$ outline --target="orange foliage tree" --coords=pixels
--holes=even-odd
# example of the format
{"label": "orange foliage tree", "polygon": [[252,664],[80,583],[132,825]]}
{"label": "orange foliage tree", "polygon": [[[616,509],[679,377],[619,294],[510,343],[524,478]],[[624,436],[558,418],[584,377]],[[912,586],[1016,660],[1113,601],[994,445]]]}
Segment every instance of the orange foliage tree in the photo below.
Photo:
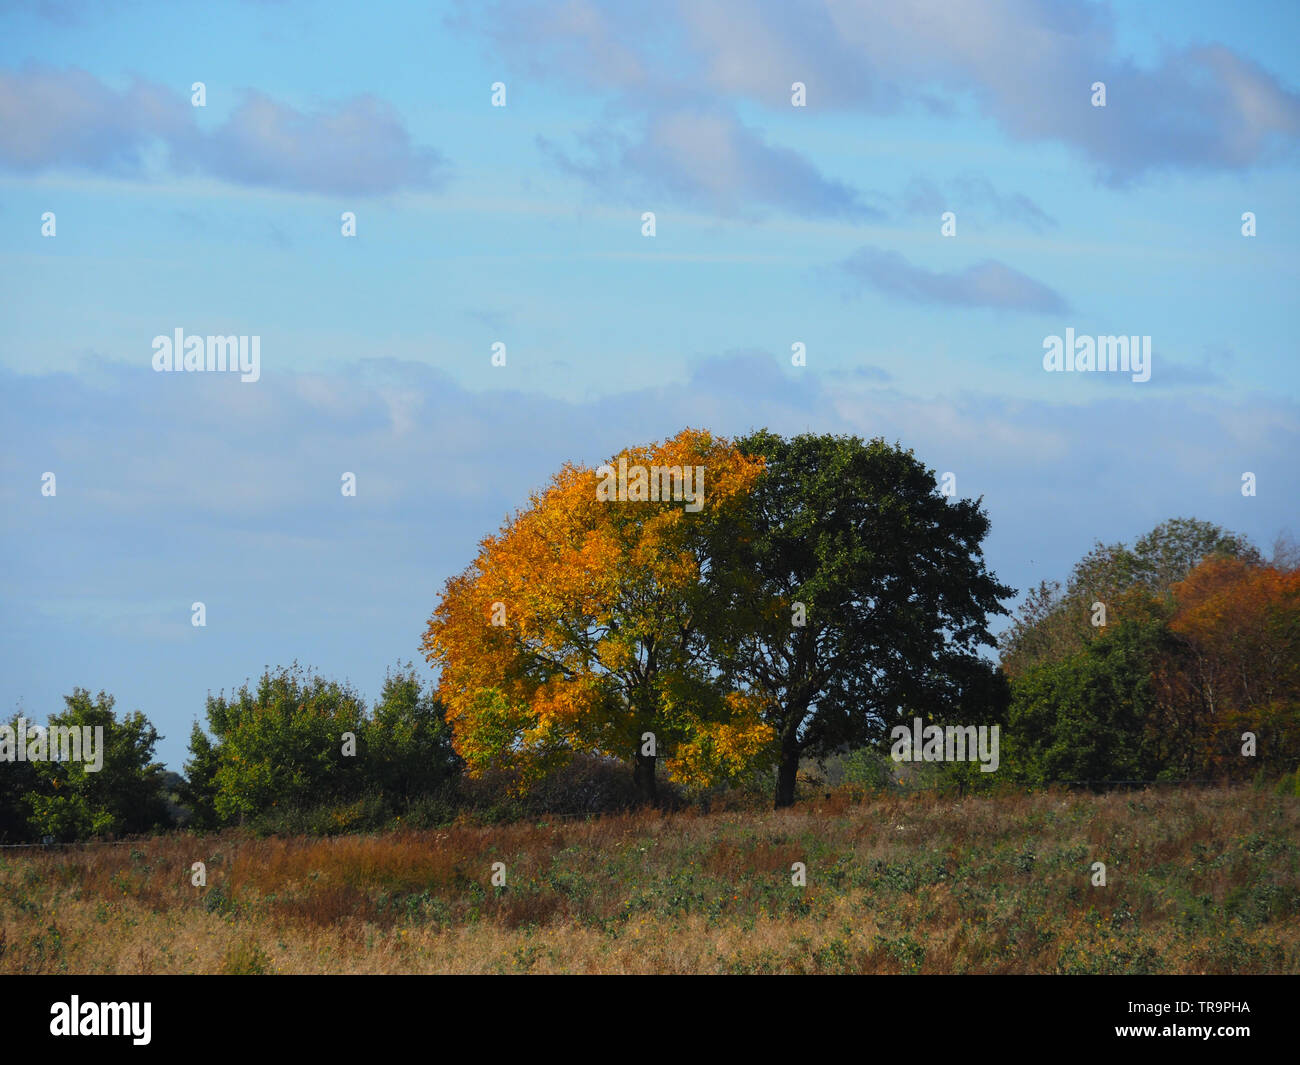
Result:
{"label": "orange foliage tree", "polygon": [[[1168,704],[1183,708],[1183,720],[1198,721],[1199,761],[1210,772],[1241,776],[1247,766],[1267,771],[1293,770],[1300,761],[1300,571],[1252,564],[1239,559],[1209,558],[1172,588],[1177,605],[1168,626],[1183,642],[1176,668],[1166,670],[1162,679]],[[1259,749],[1253,759],[1242,758],[1243,732],[1255,733]]]}
{"label": "orange foliage tree", "polygon": [[628,449],[597,470],[568,464],[495,534],[484,539],[471,566],[447,582],[422,642],[425,655],[440,668],[440,690],[457,749],[472,775],[491,768],[519,769],[525,781],[584,750],[630,760],[643,798],[656,801],[656,759],[661,758],[677,780],[703,784],[738,773],[766,753],[774,738],[756,698],[724,686],[707,662],[711,606],[702,586],[712,537],[737,534],[738,503],[762,471],[762,459],[746,458],[727,440],[689,428],[661,444]]}

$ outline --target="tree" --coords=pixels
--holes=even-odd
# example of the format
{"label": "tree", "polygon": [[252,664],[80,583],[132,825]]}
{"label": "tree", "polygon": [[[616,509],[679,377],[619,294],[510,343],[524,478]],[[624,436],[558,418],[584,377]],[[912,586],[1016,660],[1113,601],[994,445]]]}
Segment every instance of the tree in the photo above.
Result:
{"label": "tree", "polygon": [[745,500],[736,529],[714,529],[710,570],[710,642],[721,675],[757,700],[780,748],[775,806],[792,804],[799,759],[883,739],[891,725],[920,717],[973,723],[994,720],[1006,709],[1005,683],[978,648],[995,644],[986,627],[989,615],[1006,613],[999,600],[1015,593],[985,570],[981,545],[990,525],[977,500],[949,500],[939,493],[934,475],[909,452],[878,439],[805,434],[786,440],[764,429],[737,442],[743,454],[764,462],[765,471]]}
{"label": "tree", "polygon": [[139,710],[116,719],[113,697],[102,691],[93,699],[87,689],[75,688],[72,695],[64,697],[66,710],[49,718],[50,727],[102,730],[102,760],[96,771],[83,746],[82,759],[33,763],[39,785],[25,797],[31,811],[28,823],[36,837],[52,836],[61,840],[83,839],[93,835],[144,833],[169,823],[164,787],[164,766],[152,758],[160,735]]}
{"label": "tree", "polygon": [[193,726],[182,798],[192,811],[196,827],[209,828],[269,813],[274,807],[298,811],[327,808],[369,797],[378,800],[374,809],[389,812],[419,797],[443,790],[461,771],[441,706],[410,666],[389,671],[371,714],[354,688],[302,670],[296,665],[264,673],[255,691],[244,685],[231,697],[209,695],[206,707],[211,737],[197,723]]}
{"label": "tree", "polygon": [[[656,760],[667,756],[673,774],[699,781],[726,774],[761,753],[771,737],[753,700],[723,685],[709,666],[705,639],[707,543],[727,526],[761,469],[761,461],[743,456],[725,440],[689,428],[661,444],[628,449],[597,470],[568,464],[494,535],[484,539],[475,562],[447,583],[423,639],[426,658],[440,667],[439,695],[446,706],[457,750],[473,774],[495,767],[520,769],[529,780],[582,751],[631,760],[638,789],[646,801],[657,801]],[[692,477],[693,502],[667,488],[686,488],[685,474],[703,470],[704,482]]]}
{"label": "tree", "polygon": [[1269,565],[1283,573],[1289,573],[1300,570],[1300,542],[1288,531],[1283,531],[1275,539],[1269,560]]}
{"label": "tree", "polygon": [[[29,821],[32,807],[27,797],[40,788],[42,780],[35,763],[27,761],[9,760],[0,762],[0,842],[7,843],[27,841],[33,836]],[[21,714],[15,713],[8,723],[16,736],[20,727]]]}
{"label": "tree", "polygon": [[1252,565],[1261,563],[1259,552],[1243,537],[1199,519],[1173,518],[1159,524],[1130,547],[1123,543],[1098,544],[1073,567],[1063,592],[1057,582],[1044,582],[1029,594],[999,642],[1002,668],[1013,678],[1037,663],[1060,660],[1082,650],[1102,626],[1094,625],[1095,604],[1103,605],[1108,626],[1126,618],[1132,620],[1167,618],[1173,607],[1173,587],[1205,558],[1236,558]]}
{"label": "tree", "polygon": [[190,757],[184,765],[184,782],[180,789],[180,799],[191,809],[193,827],[204,829],[216,828],[222,822],[216,806],[218,788],[216,775],[221,763],[218,748],[208,736],[201,725],[197,721],[192,725],[189,749]]}
{"label": "tree", "polygon": [[[1182,643],[1176,666],[1165,668],[1167,701],[1189,725],[1182,730],[1189,753],[1208,771],[1243,776],[1249,767],[1271,772],[1288,772],[1300,764],[1300,571],[1249,563],[1238,558],[1210,557],[1173,587],[1176,604],[1169,627]],[[1241,758],[1242,733],[1255,732],[1260,749],[1254,759]]]}
{"label": "tree", "polygon": [[1162,523],[1136,542],[1132,554],[1135,579],[1154,595],[1167,595],[1172,591],[1173,585],[1183,580],[1205,559],[1235,559],[1249,566],[1261,565],[1262,561],[1259,551],[1243,536],[1229,532],[1212,523],[1189,518],[1175,518]]}
{"label": "tree", "polygon": [[1103,782],[1152,778],[1163,766],[1159,751],[1152,747],[1150,725],[1159,695],[1151,664],[1168,646],[1168,633],[1159,621],[1125,619],[1110,627],[1080,650],[1065,658],[1039,662],[1016,677],[1003,756],[1014,778],[1037,785],[1059,780]]}
{"label": "tree", "polygon": [[460,773],[463,763],[452,747],[451,730],[445,719],[444,710],[432,690],[427,690],[409,663],[406,669],[388,673],[372,716],[364,726],[367,778],[389,799],[404,801],[445,788]]}
{"label": "tree", "polygon": [[[1011,758],[1030,779],[1188,778],[1208,774],[1290,771],[1300,760],[1300,582],[1285,539],[1273,551],[1279,565],[1266,565],[1251,543],[1208,522],[1180,518],[1162,523],[1133,546],[1099,544],[1075,566],[1063,596],[1048,584],[1027,599],[1003,642],[1003,665],[1013,679]],[[1260,743],[1256,759],[1242,758],[1242,732],[1254,732]],[[1092,603],[1106,605],[1106,624],[1091,625]]]}
{"label": "tree", "polygon": [[242,820],[276,805],[291,806],[320,805],[356,794],[362,774],[362,751],[350,757],[343,752],[344,734],[351,733],[359,744],[366,716],[365,704],[353,688],[317,675],[309,676],[297,666],[264,673],[254,691],[245,684],[228,700],[223,693],[208,697],[205,711],[215,743],[196,726],[191,738],[190,781],[189,793],[197,818],[214,815],[221,824]]}

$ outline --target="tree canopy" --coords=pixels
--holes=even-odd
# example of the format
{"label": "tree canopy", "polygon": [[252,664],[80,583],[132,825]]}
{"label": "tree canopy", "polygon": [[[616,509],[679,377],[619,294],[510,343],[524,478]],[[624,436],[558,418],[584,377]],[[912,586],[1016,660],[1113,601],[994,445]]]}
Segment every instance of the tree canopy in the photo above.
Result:
{"label": "tree canopy", "polygon": [[746,498],[739,524],[744,534],[721,539],[710,575],[713,592],[725,607],[714,644],[723,673],[759,699],[780,748],[775,804],[791,804],[799,759],[881,740],[891,726],[916,714],[929,721],[995,721],[1005,708],[1006,691],[995,666],[978,653],[995,642],[987,629],[988,616],[1007,613],[999,601],[1015,591],[998,583],[982,562],[982,543],[990,525],[977,500],[949,499],[939,492],[935,475],[910,453],[881,439],[805,434],[787,439],[763,430],[738,441],[741,452],[764,460],[765,471]]}
{"label": "tree canopy", "polygon": [[[1300,763],[1300,571],[1286,549],[1267,564],[1247,540],[1208,522],[1179,518],[1160,525],[1130,548],[1122,544],[1096,547],[1075,567],[1063,596],[1044,586],[1030,595],[1002,644],[1013,687],[1007,760],[1013,774],[1026,782],[1233,778],[1294,772]],[[1093,609],[1094,602],[1106,605],[1104,614]]]}
{"label": "tree canopy", "polygon": [[1130,546],[1124,543],[1098,544],[1073,567],[1063,591],[1059,582],[1045,581],[1030,591],[1000,641],[1002,667],[1013,677],[1037,662],[1058,659],[1082,649],[1096,633],[1094,604],[1103,604],[1107,620],[1167,617],[1173,601],[1173,587],[1206,558],[1234,558],[1253,565],[1262,561],[1258,550],[1241,536],[1210,522],[1189,518],[1174,518],[1161,523]]}
{"label": "tree canopy", "polygon": [[[80,744],[80,756],[58,760],[48,747],[41,761],[6,761],[0,769],[0,831],[11,838],[71,841],[97,836],[145,833],[170,822],[163,792],[164,765],[153,760],[159,733],[139,711],[117,716],[114,697],[102,691],[95,696],[80,686],[64,698],[65,710],[50,715],[45,730],[70,728],[89,731],[96,754]],[[102,746],[93,743],[94,729],[101,729]],[[17,715],[9,724],[16,729],[19,719]]]}
{"label": "tree canopy", "polygon": [[397,806],[442,787],[459,771],[441,706],[410,667],[389,672],[372,713],[354,688],[295,666],[264,672],[254,688],[245,683],[231,695],[209,695],[205,706],[209,734],[197,722],[192,730],[184,798],[203,827],[239,822],[268,813],[272,808],[299,809],[346,803],[367,795]]}
{"label": "tree canopy", "polygon": [[[688,429],[661,444],[627,449],[596,470],[568,464],[493,536],[483,539],[478,557],[464,572],[448,581],[424,636],[425,655],[441,668],[440,687],[459,753],[472,773],[503,765],[521,767],[526,777],[543,772],[577,751],[598,753],[633,761],[645,798],[656,798],[656,761],[662,757],[685,779],[712,780],[746,764],[768,744],[769,732],[752,699],[722,683],[708,661],[704,572],[715,531],[733,522],[740,500],[761,472],[762,464],[711,433]],[[620,499],[604,490],[614,469],[646,472],[651,480],[671,484],[673,471],[703,474],[702,498],[693,503],[660,491],[653,500],[628,490]]]}
{"label": "tree canopy", "polygon": [[[448,582],[425,634],[426,655],[441,668],[440,689],[461,755],[473,770],[515,763],[539,772],[579,750],[632,759],[652,799],[655,757],[664,755],[676,780],[710,783],[780,759],[777,803],[790,802],[798,757],[873,739],[906,713],[982,720],[1006,702],[1000,677],[977,650],[994,644],[985,623],[1013,590],[998,584],[983,566],[980,546],[989,524],[978,503],[940,496],[934,476],[910,454],[879,440],[807,435],[787,441],[765,430],[734,443],[689,429],[662,444],[626,450],[599,471],[568,465],[496,534],[485,539],[471,567]],[[603,499],[600,486],[613,467],[697,468],[707,472],[707,497],[695,512],[672,499]]]}

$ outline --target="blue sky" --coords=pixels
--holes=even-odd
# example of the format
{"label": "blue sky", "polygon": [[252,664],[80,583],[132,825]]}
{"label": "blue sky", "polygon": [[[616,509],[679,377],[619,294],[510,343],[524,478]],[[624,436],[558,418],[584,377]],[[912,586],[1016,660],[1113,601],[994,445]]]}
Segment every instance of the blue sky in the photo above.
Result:
{"label": "blue sky", "polygon": [[[477,543],[567,459],[591,463],[692,424],[732,436],[756,427],[886,436],[985,501],[993,525],[986,552],[997,577],[1019,589],[1065,573],[1095,540],[1132,540],[1166,517],[1198,516],[1251,536],[1266,552],[1281,531],[1297,532],[1297,166],[1300,8],[1283,4],[1005,2],[397,4],[47,2],[9,4],[0,15],[0,484],[0,710],[45,720],[74,685],[107,690],[160,726],[160,756],[177,769],[205,696],[295,658],[377,695],[386,666],[413,658],[442,581],[471,561]],[[152,372],[152,338],[180,327],[188,333],[261,336],[261,379]],[[1152,376],[1046,373],[1043,340],[1065,332],[1151,336]],[[357,473],[357,498],[340,496],[342,472]],[[206,603],[207,627],[190,626],[191,602]],[[357,214],[357,237],[340,236],[343,211]],[[1091,106],[1092,82],[1107,83],[1106,107]],[[792,82],[805,83],[807,107],[791,107]],[[492,83],[506,84],[506,107],[491,107]],[[942,212],[956,213],[956,236],[941,236]],[[43,472],[57,474],[57,496],[41,495]],[[1244,471],[1257,474],[1257,495],[1240,494]],[[206,84],[206,107],[191,106],[193,82]],[[656,236],[642,236],[643,211],[656,213]],[[806,345],[807,366],[790,365],[793,343]],[[42,213],[56,213],[56,236],[42,236]],[[1256,214],[1257,236],[1241,235],[1245,211]]]}

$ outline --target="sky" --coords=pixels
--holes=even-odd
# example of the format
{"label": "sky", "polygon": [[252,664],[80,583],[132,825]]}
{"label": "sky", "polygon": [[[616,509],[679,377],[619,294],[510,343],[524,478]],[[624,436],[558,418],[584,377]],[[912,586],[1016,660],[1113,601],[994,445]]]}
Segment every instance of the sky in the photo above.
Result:
{"label": "sky", "polygon": [[[591,465],[689,426],[733,437],[754,429],[846,433],[898,443],[988,511],[987,564],[1018,592],[1067,572],[1095,542],[1132,541],[1172,516],[1212,520],[1268,549],[1282,532],[1300,535],[1297,154],[1300,137],[1300,6],[1280,3],[891,0],[700,0],[341,4],[12,1],[0,7],[0,715],[46,721],[75,686],[106,692],[159,727],[158,757],[178,771],[206,698],[294,660],[377,697],[386,669],[413,660],[444,581],[471,562],[481,541],[567,461]],[[259,374],[156,371],[154,338],[183,334],[259,337]],[[1150,374],[1045,369],[1045,343],[1072,335],[1150,337]]]}

